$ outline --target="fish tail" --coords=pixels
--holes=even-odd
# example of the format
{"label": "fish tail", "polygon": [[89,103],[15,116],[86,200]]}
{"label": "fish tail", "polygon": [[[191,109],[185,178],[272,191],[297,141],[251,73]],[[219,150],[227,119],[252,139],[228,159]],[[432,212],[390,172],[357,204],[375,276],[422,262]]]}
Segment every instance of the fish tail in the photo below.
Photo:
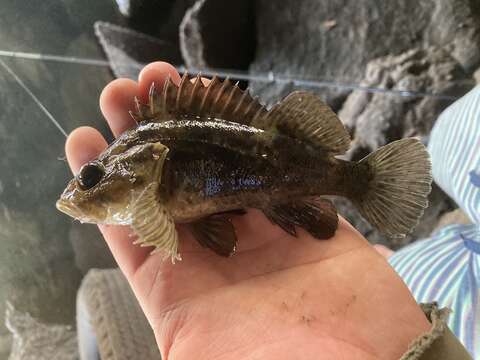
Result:
{"label": "fish tail", "polygon": [[[365,219],[386,235],[401,237],[410,232],[417,224],[428,204],[427,197],[431,190],[431,184],[432,178],[430,157],[425,147],[418,139],[408,138],[393,142],[380,148],[360,161],[359,166],[369,172],[370,179],[366,190],[353,201]],[[360,166],[365,163],[369,166]]]}

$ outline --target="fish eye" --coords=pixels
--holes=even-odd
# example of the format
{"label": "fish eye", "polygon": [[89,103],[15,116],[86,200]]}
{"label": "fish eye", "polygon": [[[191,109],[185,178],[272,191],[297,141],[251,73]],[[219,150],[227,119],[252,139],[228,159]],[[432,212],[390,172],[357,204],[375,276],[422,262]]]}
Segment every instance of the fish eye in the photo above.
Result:
{"label": "fish eye", "polygon": [[100,182],[104,174],[103,166],[97,163],[91,163],[83,166],[77,176],[77,181],[79,186],[82,190],[86,190],[90,189]]}

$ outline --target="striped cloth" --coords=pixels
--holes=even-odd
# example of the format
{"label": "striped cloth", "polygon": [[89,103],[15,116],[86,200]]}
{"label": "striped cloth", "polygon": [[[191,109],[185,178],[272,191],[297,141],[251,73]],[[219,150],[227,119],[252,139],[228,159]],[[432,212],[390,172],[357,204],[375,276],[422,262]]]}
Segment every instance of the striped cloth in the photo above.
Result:
{"label": "striped cloth", "polygon": [[451,196],[472,221],[471,225],[449,225],[434,233],[431,238],[418,241],[398,251],[389,258],[390,263],[403,279],[412,292],[417,302],[428,302],[437,301],[440,306],[453,309],[447,324],[475,359],[480,360],[480,87],[477,87],[444,111],[437,121],[431,135],[428,149],[432,157],[432,168],[434,180],[445,192]]}

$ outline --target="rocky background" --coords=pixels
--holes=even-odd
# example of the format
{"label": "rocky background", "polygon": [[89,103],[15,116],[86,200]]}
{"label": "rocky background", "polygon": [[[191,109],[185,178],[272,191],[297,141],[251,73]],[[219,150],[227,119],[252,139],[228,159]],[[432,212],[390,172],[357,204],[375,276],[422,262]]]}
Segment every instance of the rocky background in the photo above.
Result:
{"label": "rocky background", "polygon": [[[468,0],[394,0],[382,1],[360,0],[164,0],[47,0],[40,3],[30,0],[0,1],[0,50],[21,51],[100,59],[106,56],[111,68],[67,63],[57,63],[3,58],[68,132],[81,125],[95,126],[110,137],[98,109],[98,96],[103,86],[115,76],[135,78],[143,63],[160,59],[208,74],[226,70],[238,78],[266,103],[273,104],[295,88],[315,91],[331,105],[351,132],[353,143],[347,158],[358,159],[382,145],[405,136],[420,136],[425,142],[439,112],[475,85],[475,79],[480,79],[480,2]],[[31,336],[31,329],[48,334],[47,325],[64,342],[68,353],[75,335],[61,326],[74,326],[75,296],[82,277],[93,267],[114,267],[114,262],[95,228],[73,223],[54,209],[54,203],[70,175],[63,158],[64,139],[9,73],[0,68],[0,169],[0,323],[5,323],[1,314],[8,313],[9,330],[0,325],[0,358],[6,358],[10,352],[13,333],[15,360],[24,358],[18,345]],[[439,189],[434,187],[430,205],[415,232],[405,239],[393,240],[384,237],[365,223],[348,201],[338,200],[337,207],[370,241],[397,248],[429,234],[456,205]]]}

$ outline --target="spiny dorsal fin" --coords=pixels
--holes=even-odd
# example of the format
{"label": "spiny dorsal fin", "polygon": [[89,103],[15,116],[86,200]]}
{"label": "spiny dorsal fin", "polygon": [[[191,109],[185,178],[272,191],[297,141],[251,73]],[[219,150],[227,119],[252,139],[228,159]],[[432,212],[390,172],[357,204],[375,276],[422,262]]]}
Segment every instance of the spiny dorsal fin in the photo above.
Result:
{"label": "spiny dorsal fin", "polygon": [[296,91],[287,96],[284,100],[277,104],[264,115],[257,118],[252,122],[252,126],[266,130],[273,130],[289,136],[294,137],[315,147],[319,147],[334,154],[342,154],[346,152],[350,145],[350,136],[340,120],[330,107],[323,102],[318,96],[312,93],[301,91]]}
{"label": "spiny dorsal fin", "polygon": [[154,84],[150,88],[148,105],[144,105],[136,100],[136,111],[131,114],[137,123],[156,122],[171,120],[171,115],[178,117],[192,116],[210,118],[217,118],[247,125],[251,123],[256,116],[265,114],[268,110],[255,99],[247,91],[243,91],[238,87],[238,83],[232,84],[228,78],[222,82],[215,75],[208,85],[204,85],[200,73],[192,82],[185,72],[178,86],[174,84],[169,76],[165,82],[162,94],[158,94]]}
{"label": "spiny dorsal fin", "polygon": [[216,76],[205,86],[199,73],[192,82],[185,72],[178,87],[169,76],[163,86],[163,92],[159,95],[153,83],[150,89],[148,105],[143,105],[136,99],[136,111],[130,115],[139,123],[160,122],[172,119],[172,116],[178,118],[192,116],[203,118],[215,118],[251,126],[268,131],[277,131],[285,135],[296,138],[313,146],[335,154],[343,154],[348,150],[350,143],[350,136],[334,112],[314,94],[299,91],[291,94],[269,111],[249,94],[248,90],[242,91],[237,84],[232,84],[228,78],[223,82]]}

